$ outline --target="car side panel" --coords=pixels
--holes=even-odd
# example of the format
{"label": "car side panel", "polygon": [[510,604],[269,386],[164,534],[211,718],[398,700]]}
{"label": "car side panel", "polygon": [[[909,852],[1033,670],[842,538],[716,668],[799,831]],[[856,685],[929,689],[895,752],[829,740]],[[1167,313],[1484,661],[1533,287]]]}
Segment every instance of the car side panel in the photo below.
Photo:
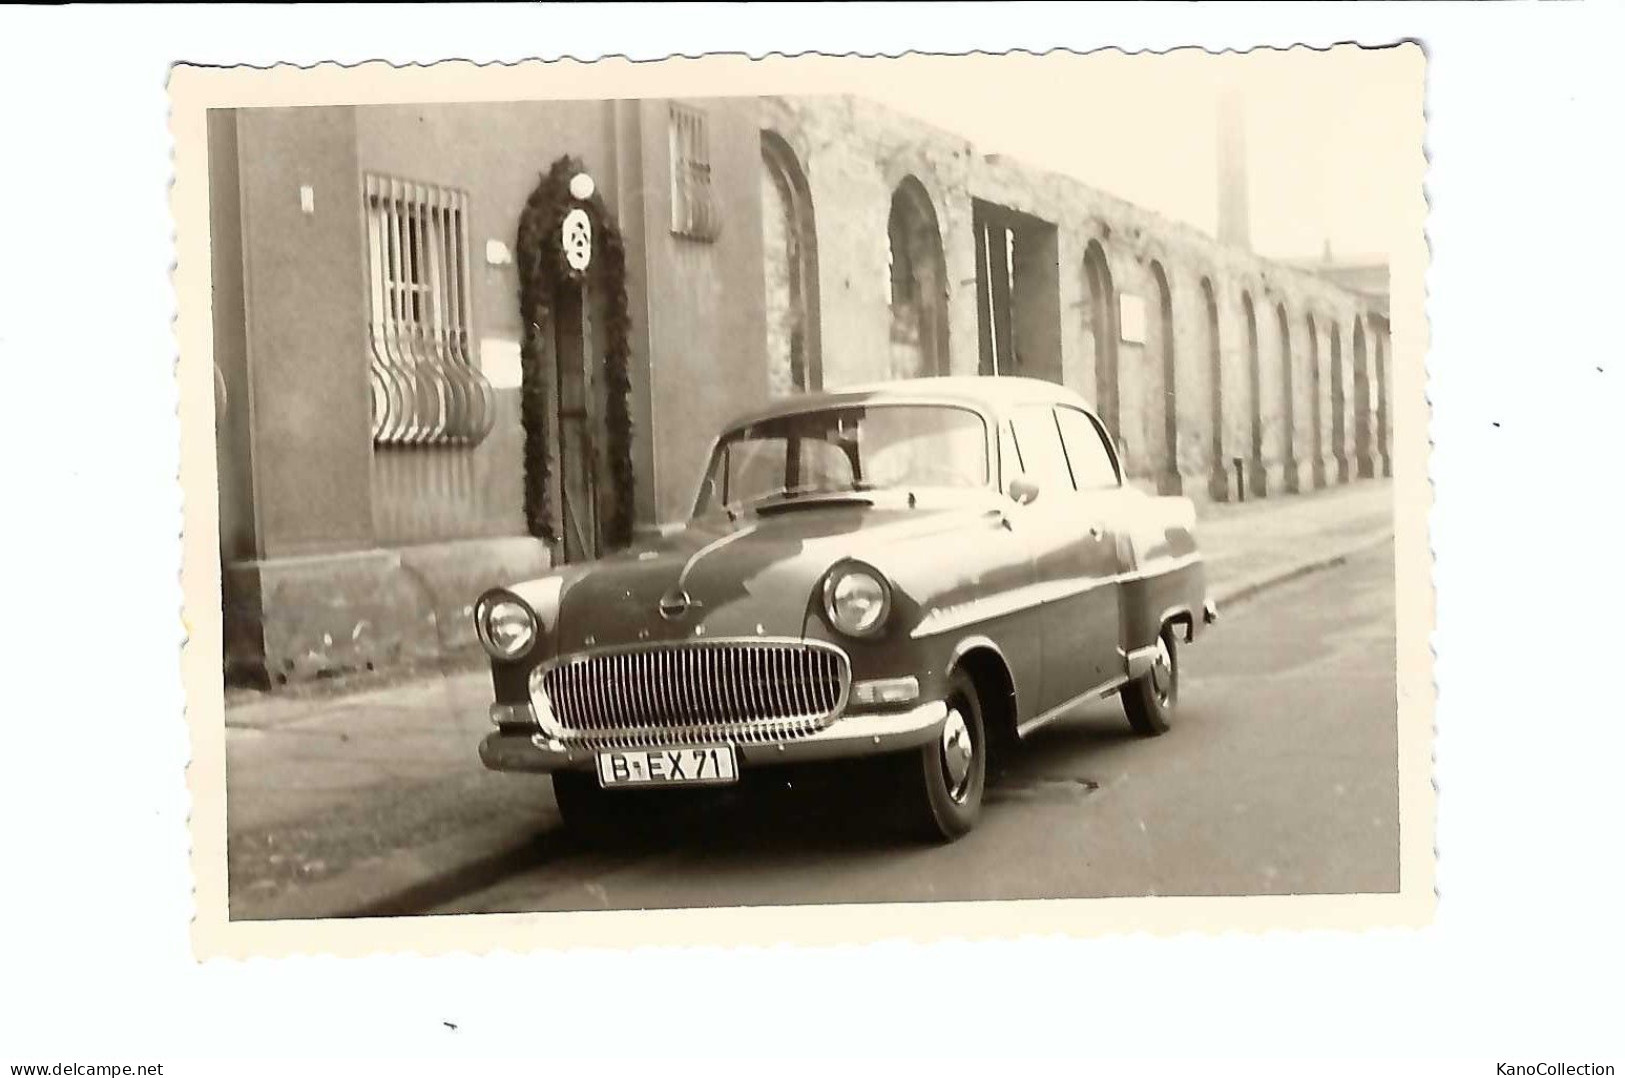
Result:
{"label": "car side panel", "polygon": [[871,560],[894,583],[894,609],[886,630],[877,638],[853,640],[830,629],[817,603],[810,604],[805,616],[804,637],[836,643],[850,655],[854,681],[914,675],[920,680],[923,698],[942,698],[958,646],[966,640],[984,636],[1005,654],[1020,699],[1037,700],[1040,689],[1042,645],[1043,594],[1036,582],[1029,545],[1016,529],[1005,526],[1003,514],[994,511],[981,520],[982,526],[951,537],[900,545]]}
{"label": "car side panel", "polygon": [[[1176,562],[1171,561],[1144,569],[1124,581],[1119,592],[1122,635],[1121,649],[1125,656],[1154,645],[1161,626],[1172,618],[1187,619],[1192,639],[1203,630],[1202,608],[1205,597],[1205,567],[1198,558]],[[1182,624],[1179,637],[1183,640],[1187,630]]]}

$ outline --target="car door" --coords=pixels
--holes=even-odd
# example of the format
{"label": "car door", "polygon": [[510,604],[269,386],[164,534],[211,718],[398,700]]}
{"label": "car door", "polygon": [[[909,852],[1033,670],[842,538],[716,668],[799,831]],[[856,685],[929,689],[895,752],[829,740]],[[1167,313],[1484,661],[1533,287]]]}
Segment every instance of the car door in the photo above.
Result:
{"label": "car door", "polygon": [[1123,525],[1123,499],[1125,494],[1121,466],[1101,421],[1084,410],[1063,404],[1053,410],[1074,483],[1078,519],[1090,538],[1092,564],[1099,579],[1110,582],[1097,589],[1091,601],[1092,615],[1109,619],[1111,641],[1096,684],[1122,672],[1119,576],[1123,569],[1119,547],[1119,532]]}
{"label": "car door", "polygon": [[1017,515],[1031,547],[1042,606],[1042,697],[1044,710],[1064,704],[1109,680],[1120,666],[1117,657],[1119,638],[1115,537],[1095,504],[1077,490],[1054,408],[1045,404],[1016,408],[1010,420],[1022,471],[1038,485],[1038,496]]}

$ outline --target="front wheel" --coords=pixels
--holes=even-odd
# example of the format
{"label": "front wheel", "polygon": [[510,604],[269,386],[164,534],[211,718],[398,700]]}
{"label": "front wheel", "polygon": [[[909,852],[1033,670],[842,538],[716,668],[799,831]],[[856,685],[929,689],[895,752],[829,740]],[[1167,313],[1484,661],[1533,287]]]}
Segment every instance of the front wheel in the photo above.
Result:
{"label": "front wheel", "polygon": [[974,681],[960,670],[951,679],[947,700],[948,714],[940,737],[900,760],[902,774],[899,792],[903,797],[905,813],[914,830],[929,840],[950,841],[972,830],[979,818],[986,779],[987,743],[981,705]]}
{"label": "front wheel", "polygon": [[1120,689],[1119,694],[1129,723],[1134,732],[1143,736],[1156,736],[1167,732],[1178,700],[1179,680],[1178,649],[1173,627],[1166,624],[1159,633],[1151,667],[1147,672]]}

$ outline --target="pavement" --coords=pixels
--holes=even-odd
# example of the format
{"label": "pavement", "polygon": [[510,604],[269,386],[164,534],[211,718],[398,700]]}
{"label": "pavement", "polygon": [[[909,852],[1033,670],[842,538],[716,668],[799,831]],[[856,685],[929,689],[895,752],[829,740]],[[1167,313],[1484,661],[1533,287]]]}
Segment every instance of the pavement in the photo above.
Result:
{"label": "pavement", "polygon": [[[1393,758],[1392,487],[1387,481],[1367,481],[1306,495],[1200,508],[1199,536],[1221,629],[1188,654],[1186,701],[1196,732],[1147,742],[1129,739],[1114,704],[1040,733],[1030,754],[989,794],[990,810],[980,830],[941,851],[898,851],[885,838],[825,821],[821,843],[781,843],[773,805],[754,805],[743,831],[708,834],[707,849],[721,849],[729,872],[686,870],[710,855],[690,849],[582,851],[559,828],[548,778],[486,772],[474,749],[488,729],[489,676],[483,668],[450,667],[376,685],[347,685],[297,693],[232,693],[226,711],[230,916],[236,920],[494,909],[593,908],[693,904],[885,899],[1038,895],[1247,893],[1397,886],[1397,845],[1389,845],[1392,769],[1365,764]],[[1037,825],[1042,835],[1004,834],[1030,809],[1082,801],[1112,807],[1087,814],[1088,827]],[[1027,868],[963,873],[964,858],[998,848],[1000,861],[1027,855],[1040,859]],[[1053,844],[1088,841],[1093,854],[1079,861]],[[965,894],[960,879],[994,881],[995,893]],[[1165,796],[1152,774],[1202,796]],[[1370,826],[1348,824],[1341,811],[1354,804]],[[1144,845],[1157,819],[1168,848]],[[1348,798],[1325,806],[1319,824],[1301,805]],[[1287,823],[1320,853],[1280,836]],[[1061,879],[1082,864],[1113,867]],[[1274,777],[1256,774],[1270,760],[1283,765]],[[805,813],[809,805],[791,796],[789,813]]]}

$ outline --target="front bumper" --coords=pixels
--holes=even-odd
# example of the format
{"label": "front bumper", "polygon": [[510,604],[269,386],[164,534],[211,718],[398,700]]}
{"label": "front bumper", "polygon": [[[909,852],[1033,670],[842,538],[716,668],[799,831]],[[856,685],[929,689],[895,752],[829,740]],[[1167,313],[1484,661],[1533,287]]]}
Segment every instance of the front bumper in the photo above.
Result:
{"label": "front bumper", "polygon": [[[747,767],[871,756],[919,747],[940,738],[947,711],[944,701],[929,701],[906,711],[843,715],[821,732],[789,740],[735,745],[740,765]],[[552,772],[562,770],[594,770],[599,749],[551,739],[537,729],[508,726],[489,734],[480,744],[480,759],[486,768],[498,771]]]}

